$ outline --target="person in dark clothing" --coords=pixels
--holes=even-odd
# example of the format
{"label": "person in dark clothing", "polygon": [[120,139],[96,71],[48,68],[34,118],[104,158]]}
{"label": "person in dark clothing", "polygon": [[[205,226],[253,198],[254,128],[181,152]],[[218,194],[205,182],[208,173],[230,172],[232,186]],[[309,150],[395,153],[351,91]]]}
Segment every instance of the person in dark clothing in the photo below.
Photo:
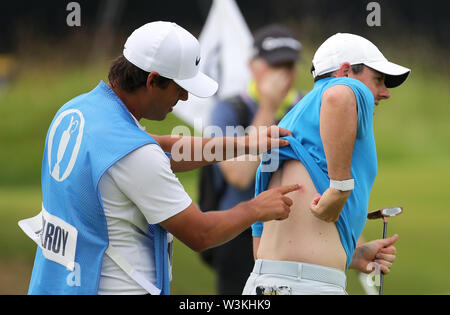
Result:
{"label": "person in dark clothing", "polygon": [[[301,99],[301,95],[294,87],[297,71],[296,67],[300,58],[301,44],[295,37],[291,30],[279,25],[269,25],[255,32],[254,54],[249,63],[252,79],[239,95],[220,101],[213,110],[211,120],[211,125],[219,127],[225,135],[227,127],[243,126],[241,131],[250,126],[258,128],[265,127],[275,124]],[[209,262],[217,275],[217,289],[219,295],[237,295],[241,294],[249,273],[254,265],[251,230],[249,228],[233,240],[209,252]],[[255,173],[260,163],[260,158],[249,159],[243,161],[229,160],[212,166],[210,171],[214,178],[214,190],[220,191],[217,197],[217,209],[227,209],[239,203],[253,198]]]}

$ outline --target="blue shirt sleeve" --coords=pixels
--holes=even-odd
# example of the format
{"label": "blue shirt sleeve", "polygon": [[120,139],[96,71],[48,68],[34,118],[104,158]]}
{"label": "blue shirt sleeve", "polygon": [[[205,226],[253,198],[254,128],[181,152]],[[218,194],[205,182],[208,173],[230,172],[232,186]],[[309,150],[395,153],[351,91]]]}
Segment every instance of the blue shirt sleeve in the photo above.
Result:
{"label": "blue shirt sleeve", "polygon": [[262,236],[263,228],[263,223],[261,222],[256,222],[256,223],[252,225],[252,236],[255,237],[260,237]]}
{"label": "blue shirt sleeve", "polygon": [[348,85],[352,89],[356,98],[358,110],[357,135],[359,139],[363,138],[370,133],[373,128],[373,114],[374,110],[375,102],[373,95],[369,88],[361,82],[357,80],[351,79],[346,79],[351,81]]}
{"label": "blue shirt sleeve", "polygon": [[360,139],[364,138],[366,135],[371,133],[373,129],[373,114],[374,110],[375,102],[373,95],[369,88],[360,81],[352,78],[342,77],[330,80],[327,88],[336,85],[345,85],[351,88],[354,93],[356,98],[358,111],[357,132],[357,138]]}

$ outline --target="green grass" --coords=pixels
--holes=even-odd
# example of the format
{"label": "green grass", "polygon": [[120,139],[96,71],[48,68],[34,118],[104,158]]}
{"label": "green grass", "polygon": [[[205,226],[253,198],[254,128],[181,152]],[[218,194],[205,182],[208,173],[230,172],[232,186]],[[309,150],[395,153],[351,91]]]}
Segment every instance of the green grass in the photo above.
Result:
{"label": "green grass", "polygon": [[[396,245],[398,252],[397,259],[390,275],[387,276],[385,281],[386,285],[385,292],[395,294],[440,294],[448,291],[450,253],[446,248],[446,243],[450,238],[450,231],[447,220],[450,216],[448,212],[448,205],[450,201],[445,178],[440,174],[450,174],[450,165],[448,161],[435,162],[424,165],[418,162],[410,163],[395,163],[382,165],[380,173],[378,177],[371,196],[370,208],[374,210],[379,208],[399,205],[404,207],[404,212],[401,216],[390,219],[388,225],[388,235],[399,234],[399,239]],[[377,221],[368,221],[364,233],[366,239],[380,238],[382,234],[382,220]]]}
{"label": "green grass", "polygon": [[29,69],[20,76],[5,94],[0,96],[0,115],[3,119],[0,128],[0,142],[2,146],[0,157],[0,186],[25,185],[40,185],[40,175],[41,159],[48,127],[54,115],[61,106],[72,98],[93,88],[101,80],[105,78],[106,67],[97,65],[82,68],[72,67],[62,69],[50,65]]}
{"label": "green grass", "polygon": [[[448,294],[450,279],[450,252],[447,245],[450,235],[448,206],[450,202],[447,183],[450,172],[450,139],[449,91],[450,79],[430,71],[417,70],[413,72],[406,85],[392,91],[392,99],[384,102],[376,109],[375,126],[379,159],[379,174],[371,196],[370,209],[396,205],[405,206],[405,213],[389,221],[388,234],[398,233],[400,237],[397,244],[398,256],[391,273],[385,279],[385,294]],[[49,123],[60,106],[76,95],[89,91],[106,76],[107,66],[101,64],[92,66],[59,68],[48,66],[37,66],[20,75],[8,91],[0,97],[0,113],[2,120],[0,127],[0,264],[25,264],[24,268],[17,270],[31,270],[35,247],[18,228],[17,221],[38,214],[41,205],[40,174],[43,145]],[[198,255],[179,242],[175,242],[173,294],[215,294],[214,274],[200,262]],[[163,122],[144,122],[150,132],[167,135],[180,121],[172,114]],[[178,175],[189,194],[196,200],[197,182],[197,171]],[[382,222],[368,222],[364,235],[367,240],[381,237]],[[354,271],[349,274],[348,293],[363,294]],[[306,91],[313,85],[304,66],[300,71],[299,85]],[[23,288],[15,286],[15,293],[25,293],[29,272],[18,276]],[[0,293],[9,291],[9,283],[1,282]],[[4,274],[10,270],[1,270]]]}

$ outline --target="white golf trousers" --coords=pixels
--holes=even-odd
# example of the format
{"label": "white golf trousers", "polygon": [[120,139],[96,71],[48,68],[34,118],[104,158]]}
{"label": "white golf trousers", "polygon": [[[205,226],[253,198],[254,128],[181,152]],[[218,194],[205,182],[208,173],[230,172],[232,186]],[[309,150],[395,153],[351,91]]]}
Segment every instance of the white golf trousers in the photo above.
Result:
{"label": "white golf trousers", "polygon": [[243,291],[243,295],[281,295],[285,294],[290,295],[347,295],[345,290],[346,284],[346,277],[344,272],[340,270],[322,266],[288,261],[279,261],[257,260]]}

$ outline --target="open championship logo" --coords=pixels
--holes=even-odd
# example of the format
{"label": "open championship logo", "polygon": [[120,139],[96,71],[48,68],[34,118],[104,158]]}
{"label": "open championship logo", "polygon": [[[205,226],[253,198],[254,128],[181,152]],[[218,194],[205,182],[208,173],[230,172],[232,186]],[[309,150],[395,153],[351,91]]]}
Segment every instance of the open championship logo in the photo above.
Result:
{"label": "open championship logo", "polygon": [[81,112],[77,110],[67,110],[59,115],[54,122],[50,131],[48,141],[48,156],[49,170],[51,175],[56,181],[61,182],[65,180],[71,173],[77,159],[82,140],[85,121]]}

